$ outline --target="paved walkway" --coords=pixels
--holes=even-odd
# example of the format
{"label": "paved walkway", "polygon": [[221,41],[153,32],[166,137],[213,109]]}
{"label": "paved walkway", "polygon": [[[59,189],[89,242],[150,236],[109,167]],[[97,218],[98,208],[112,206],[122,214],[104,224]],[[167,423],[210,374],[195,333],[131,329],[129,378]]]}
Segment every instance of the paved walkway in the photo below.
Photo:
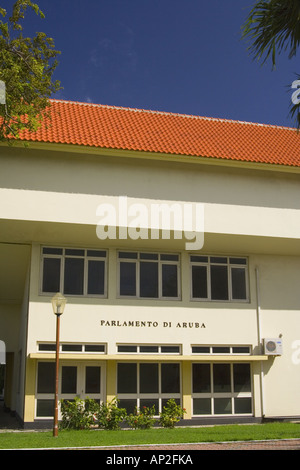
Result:
{"label": "paved walkway", "polygon": [[176,451],[189,450],[193,451],[212,450],[247,450],[245,451],[254,450],[300,450],[300,439],[286,439],[282,440],[258,441],[236,442],[204,443],[173,444],[171,445],[166,444],[149,446],[150,445],[138,446],[103,447],[99,448],[99,450],[108,450],[112,451],[123,450],[131,450],[154,451],[158,452],[161,450],[166,451]]}

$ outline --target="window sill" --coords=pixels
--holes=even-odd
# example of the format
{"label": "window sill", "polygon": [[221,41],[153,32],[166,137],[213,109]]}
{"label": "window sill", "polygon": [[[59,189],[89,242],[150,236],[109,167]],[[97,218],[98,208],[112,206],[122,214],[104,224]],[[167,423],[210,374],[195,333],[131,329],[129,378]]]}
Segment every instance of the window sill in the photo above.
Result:
{"label": "window sill", "polygon": [[[267,361],[270,356],[264,355],[215,355],[211,354],[203,355],[191,355],[169,354],[142,354],[136,353],[126,354],[122,353],[110,355],[103,353],[96,354],[88,353],[68,353],[60,352],[59,356],[61,359],[72,360],[102,360],[125,361],[134,361],[132,362],[142,361],[161,362],[159,361],[180,362],[237,362],[244,362]],[[29,359],[36,359],[43,360],[41,359],[55,360],[55,353],[50,353],[41,352],[37,353],[29,353]]]}

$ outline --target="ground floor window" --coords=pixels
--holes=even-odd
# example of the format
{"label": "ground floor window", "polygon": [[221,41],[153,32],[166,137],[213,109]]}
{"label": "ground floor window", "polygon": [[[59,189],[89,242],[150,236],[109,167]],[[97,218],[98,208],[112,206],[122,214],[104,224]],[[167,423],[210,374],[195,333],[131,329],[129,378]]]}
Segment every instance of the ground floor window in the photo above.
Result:
{"label": "ground floor window", "polygon": [[[192,363],[192,374],[182,377],[181,363],[174,361],[154,362],[130,362],[122,361],[117,364],[117,372],[116,395],[119,400],[119,406],[126,409],[127,413],[133,412],[135,407],[141,408],[145,406],[150,407],[155,406],[156,417],[170,399],[174,399],[179,405],[183,406],[181,382],[192,384],[191,396],[185,398],[191,400],[193,417],[224,416],[233,415],[248,416],[253,414],[253,393],[251,364],[244,362],[196,362]],[[90,398],[100,402],[106,400],[105,388],[106,376],[105,362],[88,361],[61,361],[59,373],[59,399],[73,400],[76,396],[82,399]],[[36,396],[36,404],[35,417],[41,419],[53,418],[54,408],[55,376],[55,361],[39,361],[37,367]]]}
{"label": "ground floor window", "polygon": [[213,364],[207,363],[194,363],[192,367],[192,390],[193,416],[211,415],[252,414],[252,397],[251,374],[250,364],[246,363],[227,364],[223,363],[217,363]]}
{"label": "ground floor window", "polygon": [[150,407],[155,406],[156,414],[160,412],[170,398],[173,398],[180,405],[180,396],[181,391],[180,384],[180,364],[176,363],[119,363],[117,371],[117,396],[120,401],[119,406],[126,409],[128,414],[133,412],[135,407],[140,408],[144,406]]}
{"label": "ground floor window", "polygon": [[[102,370],[103,366],[99,364],[72,364],[62,363],[60,367],[59,376],[59,399],[73,400],[76,396],[83,399],[88,398],[94,399],[99,402],[103,399],[102,395],[103,391],[103,378],[104,374]],[[54,409],[55,377],[55,362],[38,362],[37,378],[36,401],[36,418],[46,418],[53,417]]]}

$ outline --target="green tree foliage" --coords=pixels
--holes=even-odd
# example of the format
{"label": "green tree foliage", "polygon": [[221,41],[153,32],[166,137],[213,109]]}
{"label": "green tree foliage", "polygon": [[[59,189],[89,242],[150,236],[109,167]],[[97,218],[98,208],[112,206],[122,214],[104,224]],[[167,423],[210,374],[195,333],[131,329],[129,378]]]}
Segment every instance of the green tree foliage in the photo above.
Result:
{"label": "green tree foliage", "polygon": [[180,421],[180,420],[186,412],[185,408],[181,408],[181,406],[177,404],[175,400],[171,398],[163,408],[162,412],[160,412],[160,416],[159,423],[162,426],[166,428],[174,428],[175,424]]}
{"label": "green tree foliage", "polygon": [[[261,60],[263,64],[271,57],[273,69],[275,68],[277,55],[283,52],[288,53],[288,57],[291,58],[295,56],[300,42],[300,0],[259,0],[251,10],[245,23],[242,28],[243,34],[243,38],[251,42],[249,50],[256,60]],[[296,116],[297,127],[300,127],[300,103],[291,105],[290,116]]]}
{"label": "green tree foliage", "polygon": [[52,80],[53,74],[58,64],[56,57],[60,52],[55,49],[53,38],[47,37],[45,33],[39,32],[32,38],[24,36],[21,22],[24,18],[27,8],[31,9],[41,18],[45,17],[38,5],[28,0],[17,0],[12,7],[11,16],[5,21],[8,15],[6,10],[0,6],[0,14],[3,18],[0,22],[0,79],[5,85],[5,103],[0,105],[0,142],[18,137],[21,130],[25,129],[32,131],[36,130],[47,115],[47,109],[51,95],[60,89],[60,82]]}

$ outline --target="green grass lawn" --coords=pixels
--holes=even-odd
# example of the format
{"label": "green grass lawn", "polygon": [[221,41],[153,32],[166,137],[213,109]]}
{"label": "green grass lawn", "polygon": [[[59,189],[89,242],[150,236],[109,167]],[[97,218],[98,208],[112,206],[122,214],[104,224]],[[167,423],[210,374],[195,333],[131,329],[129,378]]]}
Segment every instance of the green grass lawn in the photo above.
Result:
{"label": "green grass lawn", "polygon": [[178,427],[174,429],[154,428],[147,430],[120,430],[114,431],[94,430],[72,431],[67,430],[59,431],[58,437],[53,437],[52,431],[30,432],[25,431],[17,432],[4,432],[0,433],[0,449],[48,448],[59,447],[79,447],[116,446],[146,444],[156,444],[210,442],[233,441],[241,441],[258,440],[300,438],[300,423],[268,423],[257,425],[229,425],[202,427],[190,427],[184,428]]}

